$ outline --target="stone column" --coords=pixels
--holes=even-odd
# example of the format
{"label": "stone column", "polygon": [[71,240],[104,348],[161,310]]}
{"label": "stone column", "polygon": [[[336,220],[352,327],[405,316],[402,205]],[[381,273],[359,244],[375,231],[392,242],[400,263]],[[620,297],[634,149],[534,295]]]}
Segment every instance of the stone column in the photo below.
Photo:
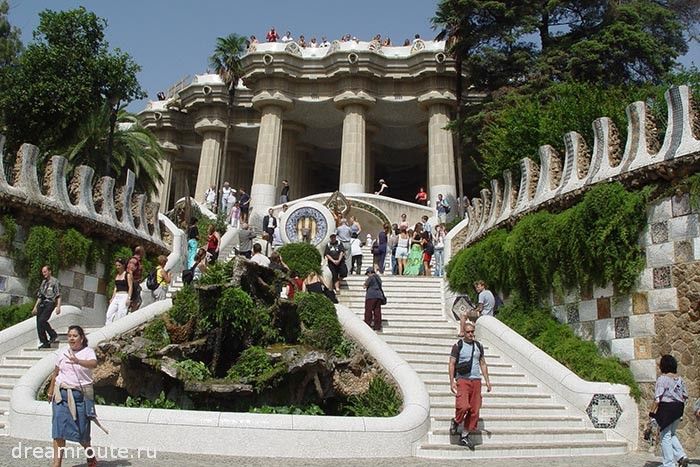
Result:
{"label": "stone column", "polygon": [[215,112],[201,114],[197,120],[194,127],[195,131],[202,136],[203,140],[200,156],[199,166],[195,191],[195,197],[198,202],[203,202],[203,197],[206,190],[213,184],[216,188],[218,175],[220,169],[221,155],[221,151],[224,133],[226,126],[226,119],[225,115],[219,115]]}
{"label": "stone column", "polygon": [[363,91],[356,92],[352,91],[347,91],[334,98],[335,104],[345,112],[342,137],[340,171],[339,189],[343,194],[365,193],[366,167],[367,163],[366,142],[366,124],[365,119],[366,109],[372,105],[376,100]]}
{"label": "stone column", "polygon": [[251,190],[250,222],[256,230],[260,228],[259,224],[266,213],[268,208],[276,204],[276,195],[278,183],[279,163],[281,150],[283,111],[292,108],[292,100],[278,92],[271,93],[266,91],[255,96],[252,100],[253,106],[262,112]]}
{"label": "stone column", "polygon": [[176,132],[171,129],[157,128],[152,130],[157,139],[160,147],[163,152],[163,157],[161,160],[159,172],[163,178],[163,182],[158,182],[156,186],[156,190],[152,197],[152,201],[159,202],[161,212],[167,211],[169,202],[172,183],[172,162],[176,159],[180,149],[176,143]]}
{"label": "stone column", "polygon": [[290,189],[290,199],[296,199],[300,198],[300,189],[298,177],[299,161],[298,138],[299,134],[304,130],[303,126],[293,122],[285,121],[283,126],[280,161],[279,170],[279,185],[277,188],[276,196],[278,196],[282,186],[281,181],[285,179],[289,181]]}
{"label": "stone column", "polygon": [[172,167],[172,182],[174,193],[174,198],[175,202],[188,195],[187,194],[186,185],[186,181],[188,177],[188,166],[181,164],[174,163]]}
{"label": "stone column", "polygon": [[428,129],[428,183],[427,190],[432,206],[434,204],[438,194],[443,194],[448,200],[452,208],[450,216],[457,211],[456,196],[456,175],[452,132],[446,128],[449,122],[450,107],[454,105],[455,99],[451,93],[433,91],[420,97],[418,101],[428,112],[429,116]]}

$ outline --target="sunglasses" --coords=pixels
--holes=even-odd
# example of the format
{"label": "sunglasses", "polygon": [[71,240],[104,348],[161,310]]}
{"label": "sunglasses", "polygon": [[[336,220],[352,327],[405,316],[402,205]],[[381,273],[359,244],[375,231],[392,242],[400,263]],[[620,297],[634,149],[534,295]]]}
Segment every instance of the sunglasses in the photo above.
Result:
{"label": "sunglasses", "polygon": [[473,334],[476,332],[472,330],[473,331],[465,331],[465,334]]}

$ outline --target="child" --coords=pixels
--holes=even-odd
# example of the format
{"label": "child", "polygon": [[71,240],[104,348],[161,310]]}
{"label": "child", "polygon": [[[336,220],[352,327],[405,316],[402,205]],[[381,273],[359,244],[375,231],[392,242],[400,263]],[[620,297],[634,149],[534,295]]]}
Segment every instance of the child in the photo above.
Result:
{"label": "child", "polygon": [[230,210],[229,215],[229,223],[233,228],[238,229],[240,224],[240,219],[241,213],[240,204],[237,200],[233,206]]}
{"label": "child", "polygon": [[351,261],[352,266],[350,271],[351,275],[354,269],[356,275],[362,274],[361,270],[362,268],[362,259],[363,255],[361,247],[361,243],[358,237],[358,233],[354,231],[351,235],[350,247]]}
{"label": "child", "polygon": [[423,274],[426,276],[432,276],[431,272],[430,263],[435,250],[434,251],[434,246],[431,240],[429,232],[423,232],[422,236],[421,241],[423,248],[423,258],[422,256],[423,264]]}

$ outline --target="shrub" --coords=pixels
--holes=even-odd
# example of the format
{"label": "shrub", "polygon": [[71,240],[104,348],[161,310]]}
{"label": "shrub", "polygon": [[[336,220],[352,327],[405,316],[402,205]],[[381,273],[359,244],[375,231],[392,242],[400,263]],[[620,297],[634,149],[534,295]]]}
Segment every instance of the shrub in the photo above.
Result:
{"label": "shrub", "polygon": [[304,406],[297,406],[293,405],[285,406],[272,406],[264,405],[260,407],[255,407],[250,409],[250,412],[254,413],[271,414],[280,414],[303,415],[325,415],[325,414],[322,408],[315,404],[312,404]]}
{"label": "shrub", "polygon": [[229,370],[226,377],[228,379],[238,380],[244,382],[249,382],[264,372],[272,368],[269,357],[264,349],[258,346],[251,346],[243,352],[236,362]]}
{"label": "shrub", "polygon": [[41,268],[45,265],[49,265],[55,277],[59,270],[59,233],[57,230],[43,226],[34,226],[30,230],[22,252],[15,264],[21,271],[22,275],[28,277],[28,291],[37,291],[42,279],[41,272]]}
{"label": "shrub", "polygon": [[264,348],[257,346],[251,346],[243,352],[235,364],[231,367],[227,373],[226,378],[230,380],[253,385],[259,391],[268,387],[275,386],[287,372],[286,364],[281,362],[273,366],[270,361],[269,357]]}
{"label": "shrub", "polygon": [[175,402],[168,399],[163,391],[161,391],[157,399],[151,400],[139,397],[128,396],[124,404],[125,407],[144,408],[176,409],[179,410],[180,408]]}
{"label": "shrub", "polygon": [[26,304],[4,306],[0,307],[0,330],[5,329],[25,320],[32,316],[33,303],[24,303]]}
{"label": "shrub", "polygon": [[203,362],[187,359],[176,363],[175,367],[181,372],[184,379],[199,381],[203,381],[212,378],[212,374]]}
{"label": "shrub", "polygon": [[533,213],[522,218],[510,232],[499,230],[489,233],[484,239],[458,252],[448,265],[447,275],[450,286],[454,291],[469,292],[475,280],[483,279],[495,290],[506,292],[516,291],[529,302],[536,303],[555,286],[573,287],[604,286],[611,282],[619,292],[625,293],[632,288],[644,264],[644,255],[638,243],[639,236],[646,224],[646,202],[649,191],[628,192],[618,182],[596,186],[586,194],[580,203],[558,214],[543,212]]}
{"label": "shrub", "polygon": [[249,335],[250,332],[257,323],[254,322],[255,314],[255,309],[254,304],[250,296],[244,291],[237,287],[232,287],[223,291],[217,303],[214,316],[217,323],[229,322],[233,332],[242,335]]}
{"label": "shrub", "polygon": [[200,278],[198,281],[198,285],[221,285],[226,284],[231,280],[232,274],[232,269],[233,265],[232,262],[216,261],[208,266],[205,273]]}
{"label": "shrub", "polygon": [[600,355],[594,343],[577,337],[569,327],[556,321],[548,310],[527,305],[520,300],[514,300],[514,302],[501,308],[498,316],[501,321],[585,380],[623,384],[630,386],[630,394],[639,402],[641,395],[641,391],[629,368],[616,358],[612,357],[604,357]]}
{"label": "shrub", "polygon": [[301,243],[288,243],[281,247],[278,251],[284,262],[289,266],[290,270],[302,277],[308,276],[312,272],[321,273],[321,255],[315,247],[307,243],[299,242]]}
{"label": "shrub", "polygon": [[198,295],[192,284],[186,284],[173,296],[173,305],[168,315],[179,325],[183,325],[189,321],[193,317],[197,316],[199,309]]}
{"label": "shrub", "polygon": [[16,236],[17,232],[17,224],[14,218],[9,215],[3,215],[0,219],[0,224],[3,228],[3,232],[0,236],[0,249],[10,252],[14,251],[13,250],[13,242]]}
{"label": "shrub", "polygon": [[395,387],[380,376],[375,376],[372,380],[367,391],[359,395],[349,397],[348,402],[344,407],[344,411],[350,415],[366,417],[392,417],[399,414],[402,404],[402,400]]}
{"label": "shrub", "polygon": [[323,294],[301,292],[294,295],[294,299],[303,329],[300,341],[311,346],[333,352],[336,347],[340,346],[343,340],[342,329],[338,320],[333,303]]}
{"label": "shrub", "polygon": [[153,344],[149,347],[160,349],[169,344],[170,340],[165,324],[162,318],[156,318],[147,324],[143,332],[143,337],[150,340]]}
{"label": "shrub", "polygon": [[85,264],[92,241],[73,228],[69,228],[62,234],[60,239],[59,260],[59,266],[62,268],[67,268],[72,266]]}

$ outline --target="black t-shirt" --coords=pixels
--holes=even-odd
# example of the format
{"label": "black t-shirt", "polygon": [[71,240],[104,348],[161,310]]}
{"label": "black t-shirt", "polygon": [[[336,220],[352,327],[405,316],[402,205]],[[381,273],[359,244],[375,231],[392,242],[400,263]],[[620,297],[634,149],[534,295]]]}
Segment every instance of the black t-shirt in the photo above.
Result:
{"label": "black t-shirt", "polygon": [[193,239],[198,239],[199,236],[198,227],[195,225],[191,226],[190,226],[188,230],[188,240]]}
{"label": "black t-shirt", "polygon": [[325,249],[324,256],[329,256],[336,261],[345,250],[341,242],[336,241],[335,244],[328,243]]}

